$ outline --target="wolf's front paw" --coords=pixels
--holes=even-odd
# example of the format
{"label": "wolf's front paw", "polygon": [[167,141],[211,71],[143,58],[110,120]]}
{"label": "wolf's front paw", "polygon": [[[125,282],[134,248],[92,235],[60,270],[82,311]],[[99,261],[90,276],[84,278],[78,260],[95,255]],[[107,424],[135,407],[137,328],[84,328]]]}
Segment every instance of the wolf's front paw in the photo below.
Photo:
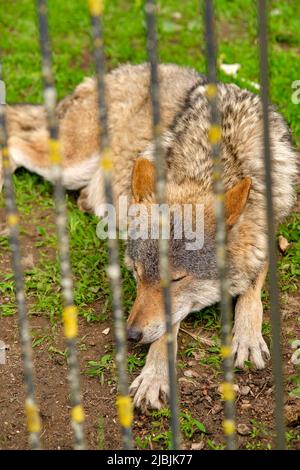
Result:
{"label": "wolf's front paw", "polygon": [[250,359],[253,362],[257,369],[263,369],[265,366],[265,361],[269,359],[270,355],[268,347],[263,338],[261,333],[254,335],[239,332],[234,334],[232,345],[232,350],[233,356],[235,360],[235,366],[240,368],[244,368],[244,362]]}
{"label": "wolf's front paw", "polygon": [[145,366],[141,373],[133,382],[130,387],[130,393],[133,397],[134,406],[144,411],[148,409],[160,409],[166,404],[169,394],[169,387],[167,374],[158,373],[154,368]]}

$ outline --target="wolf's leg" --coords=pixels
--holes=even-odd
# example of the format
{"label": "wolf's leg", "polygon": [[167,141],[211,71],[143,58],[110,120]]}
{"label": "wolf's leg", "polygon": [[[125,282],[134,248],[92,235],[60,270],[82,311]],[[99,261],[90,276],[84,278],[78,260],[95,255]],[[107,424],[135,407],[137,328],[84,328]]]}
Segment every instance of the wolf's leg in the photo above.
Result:
{"label": "wolf's leg", "polygon": [[234,334],[232,343],[233,353],[235,360],[235,366],[244,368],[244,362],[250,359],[258,369],[264,368],[266,359],[270,357],[269,351],[261,332],[262,327],[263,307],[261,299],[261,292],[268,270],[268,263],[266,262],[253,285],[243,294],[239,296],[235,309],[235,321],[233,330]]}
{"label": "wolf's leg", "polygon": [[88,189],[89,188],[85,187],[80,192],[79,196],[77,200],[77,205],[79,209],[83,212],[92,212],[92,208],[90,206],[88,202]]}
{"label": "wolf's leg", "polygon": [[[168,369],[167,348],[166,333],[163,336],[151,344],[147,357],[145,366],[144,366],[140,375],[135,379],[130,387],[130,392],[134,399],[134,405],[142,410],[151,409],[160,409],[167,401],[169,394],[169,382]],[[177,336],[180,323],[178,323],[173,327],[175,342],[175,358],[177,353]]]}
{"label": "wolf's leg", "polygon": [[97,217],[103,217],[105,212],[105,207],[103,206],[105,203],[104,179],[101,168],[100,169],[99,164],[97,164],[97,168],[94,170],[89,182],[85,188],[81,191],[80,196],[77,202],[79,208],[86,212],[90,212],[94,213]]}
{"label": "wolf's leg", "polygon": [[[2,156],[0,152],[0,194],[3,188],[4,180],[4,175],[2,161]],[[10,156],[10,170],[13,174],[18,167],[12,158]]]}

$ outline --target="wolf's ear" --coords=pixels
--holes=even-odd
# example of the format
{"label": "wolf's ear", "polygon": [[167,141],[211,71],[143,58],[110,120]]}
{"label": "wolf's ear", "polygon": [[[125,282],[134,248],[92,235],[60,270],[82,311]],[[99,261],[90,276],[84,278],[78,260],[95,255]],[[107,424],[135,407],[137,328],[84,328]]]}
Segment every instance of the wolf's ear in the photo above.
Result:
{"label": "wolf's ear", "polygon": [[243,179],[232,188],[226,192],[225,197],[225,204],[226,224],[229,226],[233,226],[237,221],[239,217],[242,213],[245,207],[246,203],[248,199],[250,189],[252,183],[251,178],[247,177]]}
{"label": "wolf's ear", "polygon": [[136,202],[141,202],[145,197],[149,195],[155,191],[155,168],[152,162],[144,158],[138,158],[135,163],[133,170],[132,179],[132,193],[134,198]]}

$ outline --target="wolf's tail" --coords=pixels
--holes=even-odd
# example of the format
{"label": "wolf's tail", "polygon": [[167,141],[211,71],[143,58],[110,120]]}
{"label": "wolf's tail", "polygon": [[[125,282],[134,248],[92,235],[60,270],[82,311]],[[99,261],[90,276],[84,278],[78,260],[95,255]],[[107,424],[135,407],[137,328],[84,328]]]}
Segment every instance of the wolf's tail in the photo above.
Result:
{"label": "wolf's tail", "polygon": [[6,110],[6,118],[8,134],[8,143],[11,156],[16,166],[24,166],[31,170],[30,166],[39,167],[45,167],[49,165],[48,156],[48,137],[46,113],[44,107],[31,105],[15,105],[13,106],[8,106]]}
{"label": "wolf's tail", "polygon": [[[36,173],[49,181],[53,183],[54,179],[49,153],[49,135],[45,108],[41,106],[27,105],[15,105],[6,107],[6,118],[8,134],[8,145],[12,171],[19,167],[23,167],[32,172]],[[93,135],[97,133],[93,130],[87,129],[92,137],[91,141],[96,143],[95,148],[86,151],[90,139],[81,137],[81,129],[73,115],[79,115],[77,107],[67,122],[62,123],[69,109],[70,98],[68,97],[58,104],[56,111],[59,124],[59,132],[62,156],[64,157],[62,165],[62,182],[66,189],[75,190],[81,189],[87,185],[98,167],[99,156],[97,142]],[[0,192],[3,184],[3,176],[0,153]]]}
{"label": "wolf's tail", "polygon": [[[48,136],[46,114],[45,110],[42,106],[28,105],[15,105],[6,107],[5,115],[8,135],[8,144],[12,171],[19,167],[24,167],[31,171],[42,174],[44,169],[49,168],[50,163],[48,153]],[[3,181],[2,166],[0,160],[0,190],[1,192]]]}
{"label": "wolf's tail", "polygon": [[25,137],[25,134],[46,128],[46,115],[44,107],[39,105],[33,105],[22,104],[18,105],[7,105],[6,110],[6,121],[9,135],[12,136],[21,135]]}

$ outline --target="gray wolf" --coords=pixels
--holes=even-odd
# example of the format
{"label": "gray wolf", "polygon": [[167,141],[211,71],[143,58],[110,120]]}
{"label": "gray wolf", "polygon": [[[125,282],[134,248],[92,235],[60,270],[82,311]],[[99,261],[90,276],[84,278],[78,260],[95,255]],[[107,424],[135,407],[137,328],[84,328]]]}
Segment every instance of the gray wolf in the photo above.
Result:
{"label": "gray wolf", "polygon": [[[237,297],[232,345],[236,365],[241,368],[249,358],[258,369],[263,368],[270,353],[261,333],[263,309],[261,299],[261,291],[268,269],[266,241],[267,234],[265,218],[262,109],[259,97],[232,84],[218,84],[218,94],[222,132],[222,154],[224,173],[226,221],[228,233],[228,247],[230,294]],[[204,247],[193,252],[185,249],[185,240],[170,239],[170,256],[172,308],[174,331],[177,336],[180,323],[188,314],[220,301],[215,256],[215,222],[213,202],[211,153],[208,142],[209,115],[206,97],[206,78],[192,70],[171,65],[161,65],[159,71],[160,77],[163,144],[167,165],[167,203],[180,205],[202,203],[204,207]],[[125,195],[135,203],[143,204],[149,209],[155,201],[155,171],[153,160],[151,113],[148,65],[135,66],[126,65],[115,70],[106,76],[110,136],[113,158],[113,187],[115,200]],[[135,406],[143,408],[161,408],[168,395],[168,381],[165,331],[159,277],[157,240],[129,239],[126,258],[135,276],[137,284],[137,296],[128,319],[128,337],[146,343],[151,343],[145,366],[131,386]],[[98,164],[98,126],[95,81],[87,78],[73,93],[58,104],[57,113],[60,124],[60,137],[64,159],[63,180],[67,189],[81,189],[78,206],[101,216],[101,206],[104,201],[103,176]],[[13,168],[23,166],[51,180],[47,141],[48,136],[44,109],[40,107],[8,107],[9,148]],[[291,146],[289,130],[280,114],[270,107],[270,126],[273,167],[274,210],[277,224],[289,213],[294,201],[293,185],[296,172],[296,155]]]}

